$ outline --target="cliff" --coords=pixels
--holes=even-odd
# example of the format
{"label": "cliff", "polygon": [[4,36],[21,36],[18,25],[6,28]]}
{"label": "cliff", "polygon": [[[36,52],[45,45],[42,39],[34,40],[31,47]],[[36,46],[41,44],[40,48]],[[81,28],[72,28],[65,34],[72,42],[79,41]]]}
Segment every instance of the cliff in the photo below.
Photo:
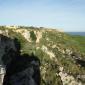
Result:
{"label": "cliff", "polygon": [[[14,54],[11,55],[12,52],[8,50],[13,49],[13,51],[17,53],[19,51],[17,50],[19,45],[18,42],[20,43],[19,53],[22,57],[24,54],[28,54],[30,57],[32,54],[32,53],[39,59],[41,64],[40,67],[41,81],[40,79],[41,85],[85,85],[85,37],[77,36],[72,36],[59,31],[55,29],[38,28],[34,27],[22,27],[20,26],[15,29],[16,28],[11,28],[11,29],[4,26],[1,26],[0,29],[0,63],[3,64],[3,56],[7,56],[6,57],[5,61],[6,65],[14,58],[12,58]],[[15,39],[19,40],[15,43]],[[23,63],[25,61],[20,61],[21,64],[21,62]],[[23,65],[22,65],[23,67],[25,66]],[[33,85],[35,85],[34,83]],[[29,62],[29,59],[28,60]]]}

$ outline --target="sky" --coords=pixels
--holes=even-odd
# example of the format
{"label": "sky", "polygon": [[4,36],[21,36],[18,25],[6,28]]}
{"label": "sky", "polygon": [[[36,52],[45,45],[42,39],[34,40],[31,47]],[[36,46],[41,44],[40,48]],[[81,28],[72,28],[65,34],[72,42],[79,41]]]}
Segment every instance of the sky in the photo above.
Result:
{"label": "sky", "polygon": [[0,25],[17,25],[32,26],[47,27],[59,29],[65,31],[76,31],[85,32],[85,0],[0,0]]}

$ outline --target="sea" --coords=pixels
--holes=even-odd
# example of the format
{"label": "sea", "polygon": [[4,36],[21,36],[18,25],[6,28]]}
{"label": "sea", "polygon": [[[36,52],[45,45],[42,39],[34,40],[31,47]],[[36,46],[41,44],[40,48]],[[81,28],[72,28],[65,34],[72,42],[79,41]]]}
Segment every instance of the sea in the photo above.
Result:
{"label": "sea", "polygon": [[85,32],[65,32],[68,34],[72,35],[76,35],[85,36]]}

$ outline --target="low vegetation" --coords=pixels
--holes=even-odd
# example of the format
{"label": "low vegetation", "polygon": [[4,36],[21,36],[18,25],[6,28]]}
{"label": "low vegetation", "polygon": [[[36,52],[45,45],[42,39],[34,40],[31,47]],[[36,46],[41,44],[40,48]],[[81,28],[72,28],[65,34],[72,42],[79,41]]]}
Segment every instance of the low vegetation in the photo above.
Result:
{"label": "low vegetation", "polygon": [[[78,82],[82,82],[82,84],[80,85],[84,85],[85,82],[83,78],[78,79],[77,76],[80,75],[85,75],[85,67],[81,67],[83,66],[81,64],[76,62],[76,59],[80,59],[85,61],[85,37],[79,36],[73,36],[66,34],[65,33],[53,30],[49,31],[49,29],[44,30],[42,34],[42,38],[40,39],[39,43],[36,43],[37,38],[35,32],[33,31],[37,30],[36,31],[38,30],[42,32],[42,30],[40,28],[36,30],[34,27],[30,27],[30,29],[28,26],[28,29],[23,27],[23,28],[21,26],[20,30],[22,29],[26,29],[29,30],[31,42],[27,41],[21,33],[18,33],[16,32],[17,28],[15,31],[8,29],[6,29],[10,31],[8,33],[9,37],[13,38],[17,38],[21,44],[21,54],[26,53],[30,55],[32,53],[33,53],[40,59],[41,65],[40,69],[41,71],[41,85],[63,85],[63,83],[60,76],[59,75],[59,71],[60,73],[59,67],[63,67],[63,72],[69,74],[67,75],[72,75],[76,80]],[[53,53],[55,56],[55,57],[51,59],[49,54],[46,53],[48,48],[49,52]],[[0,29],[1,30],[3,30],[1,26]],[[44,50],[44,51],[42,50],[43,48]],[[44,46],[45,48],[42,47]],[[69,85],[68,83],[67,85]]]}

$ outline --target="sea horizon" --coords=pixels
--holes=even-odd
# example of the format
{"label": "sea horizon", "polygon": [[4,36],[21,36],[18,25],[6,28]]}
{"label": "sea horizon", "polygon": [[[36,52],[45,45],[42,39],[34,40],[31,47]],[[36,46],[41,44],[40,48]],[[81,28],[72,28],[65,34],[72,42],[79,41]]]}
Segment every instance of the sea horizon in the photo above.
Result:
{"label": "sea horizon", "polygon": [[71,35],[76,35],[85,36],[85,32],[64,32]]}

